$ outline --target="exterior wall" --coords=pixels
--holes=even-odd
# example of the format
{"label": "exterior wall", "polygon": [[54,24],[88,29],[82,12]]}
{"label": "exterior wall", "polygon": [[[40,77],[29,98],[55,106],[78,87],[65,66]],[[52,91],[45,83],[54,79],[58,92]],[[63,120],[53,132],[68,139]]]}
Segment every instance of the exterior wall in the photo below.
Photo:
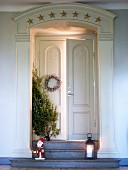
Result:
{"label": "exterior wall", "polygon": [[15,50],[14,31],[14,23],[11,18],[15,14],[13,13],[0,13],[0,157],[10,157],[12,152],[12,148],[14,148],[15,136],[16,131],[15,127],[16,117],[16,69],[16,61]]}
{"label": "exterior wall", "polygon": [[[13,17],[14,13],[2,13],[1,11],[0,16],[0,65],[1,63],[0,70],[0,75],[1,79],[0,84],[0,107],[1,105],[0,114],[0,157],[10,157],[15,144],[15,140],[16,128],[15,130],[16,122],[16,60],[15,49],[14,24],[11,18]],[[114,92],[114,96],[113,100],[114,108],[115,120],[115,137],[117,149],[121,158],[128,158],[128,111],[127,107],[128,103],[128,75],[127,77],[128,69],[127,65],[128,61],[128,36],[127,32],[128,24],[128,10],[114,10],[110,12],[116,13],[117,17],[115,21],[115,26],[114,55],[114,86],[113,88]],[[23,136],[21,136],[22,141]]]}
{"label": "exterior wall", "polygon": [[116,20],[115,21],[115,31],[114,50],[114,105],[115,123],[115,135],[117,147],[121,158],[128,158],[128,35],[127,31],[128,25],[128,10],[113,10],[113,14],[114,12],[117,16]]}

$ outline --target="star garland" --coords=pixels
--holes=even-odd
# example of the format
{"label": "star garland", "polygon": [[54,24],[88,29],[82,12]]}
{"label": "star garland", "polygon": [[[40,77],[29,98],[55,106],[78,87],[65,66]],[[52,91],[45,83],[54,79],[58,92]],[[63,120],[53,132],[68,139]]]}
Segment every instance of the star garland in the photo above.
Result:
{"label": "star garland", "polygon": [[28,18],[28,20],[27,21],[29,25],[33,23],[33,19]]}
{"label": "star garland", "polygon": [[63,12],[59,14],[63,15],[62,16],[62,17],[66,17],[67,13],[63,10]]}
{"label": "star garland", "polygon": [[38,21],[44,20],[44,16],[42,16],[41,13],[37,18],[40,20]]}
{"label": "star garland", "polygon": [[[92,18],[88,13],[87,13],[85,15],[84,13],[83,19],[87,21],[91,20],[89,19]],[[55,19],[56,17],[55,16],[56,14],[55,13],[51,11],[49,14],[48,13],[50,19]],[[62,18],[63,17],[64,18],[65,17],[66,18],[68,13],[63,10],[60,14]],[[77,18],[79,14],[77,11],[75,11],[72,13],[72,17],[74,18]],[[100,22],[103,20],[99,17],[95,18],[95,21],[93,22],[100,24]],[[27,21],[28,25],[29,25],[33,24],[34,20],[35,19],[30,19],[29,17]],[[44,15],[41,15],[41,14],[37,17],[39,21],[44,21]]]}
{"label": "star garland", "polygon": [[101,22],[101,18],[99,17],[97,17],[95,21],[96,23],[100,23]]}
{"label": "star garland", "polygon": [[88,14],[84,15],[84,19],[90,20],[89,19],[91,16],[87,13]]}

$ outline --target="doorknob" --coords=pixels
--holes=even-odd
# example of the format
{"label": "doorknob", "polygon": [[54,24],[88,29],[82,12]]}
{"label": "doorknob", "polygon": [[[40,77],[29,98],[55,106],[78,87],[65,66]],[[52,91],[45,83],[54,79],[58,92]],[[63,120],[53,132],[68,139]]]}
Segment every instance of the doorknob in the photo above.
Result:
{"label": "doorknob", "polygon": [[70,92],[72,91],[68,90],[68,96],[75,95],[72,93]]}

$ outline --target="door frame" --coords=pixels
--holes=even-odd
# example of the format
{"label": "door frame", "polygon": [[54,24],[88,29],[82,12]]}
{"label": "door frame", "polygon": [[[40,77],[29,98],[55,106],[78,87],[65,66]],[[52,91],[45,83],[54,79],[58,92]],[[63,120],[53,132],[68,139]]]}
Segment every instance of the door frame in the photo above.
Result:
{"label": "door frame", "polygon": [[[35,57],[33,62],[35,63],[34,66],[36,66],[38,69],[40,65],[39,60],[40,62],[40,46],[39,48],[40,41],[65,41],[65,53],[66,57],[64,63],[65,70],[63,74],[65,74],[63,84],[65,86],[64,89],[65,96],[64,97],[64,104],[63,108],[67,108],[65,109],[64,110],[64,122],[61,122],[60,125],[61,127],[61,124],[65,124],[66,126],[65,128],[61,128],[64,130],[61,132],[65,133],[63,134],[64,138],[61,140],[69,140],[69,114],[68,116],[69,110],[69,98],[67,92],[68,94],[68,74],[69,70],[68,58],[66,50],[67,46],[67,40],[71,39],[78,40],[92,40],[93,42],[93,76],[93,80],[95,84],[94,91],[94,110],[95,128],[95,132],[93,138],[94,140],[98,140],[98,135],[99,131],[98,126],[99,123],[98,122],[99,119],[97,107],[98,103],[98,87],[97,82],[98,84],[98,79],[97,72],[98,74],[97,59],[97,54],[96,47],[97,37],[95,33],[91,33],[93,34],[83,34],[75,36],[77,35],[72,35],[64,36],[66,35],[56,37],[55,35],[51,35],[47,36],[46,35],[38,34],[36,37],[35,35],[33,41],[35,41],[35,44],[33,57],[35,53]],[[35,135],[34,140],[38,138]],[[85,137],[84,141],[86,139],[86,135],[85,133]],[[61,138],[56,138],[59,139]],[[95,54],[94,52],[95,50]],[[63,132],[64,131],[66,132]]]}

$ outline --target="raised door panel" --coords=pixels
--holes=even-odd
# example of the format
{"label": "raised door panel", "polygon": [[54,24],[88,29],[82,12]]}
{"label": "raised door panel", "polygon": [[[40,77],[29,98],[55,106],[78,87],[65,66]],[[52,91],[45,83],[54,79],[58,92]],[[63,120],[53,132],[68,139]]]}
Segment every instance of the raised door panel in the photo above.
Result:
{"label": "raised door panel", "polygon": [[[56,75],[60,77],[61,77],[61,56],[59,48],[54,45],[51,46],[50,44],[49,48],[48,46],[44,52],[45,68],[45,75]],[[61,90],[56,90],[58,91],[50,92],[49,91],[49,95],[51,99],[54,103],[56,106],[57,104],[58,110],[61,106]],[[40,69],[43,67],[39,66],[41,67]]]}

